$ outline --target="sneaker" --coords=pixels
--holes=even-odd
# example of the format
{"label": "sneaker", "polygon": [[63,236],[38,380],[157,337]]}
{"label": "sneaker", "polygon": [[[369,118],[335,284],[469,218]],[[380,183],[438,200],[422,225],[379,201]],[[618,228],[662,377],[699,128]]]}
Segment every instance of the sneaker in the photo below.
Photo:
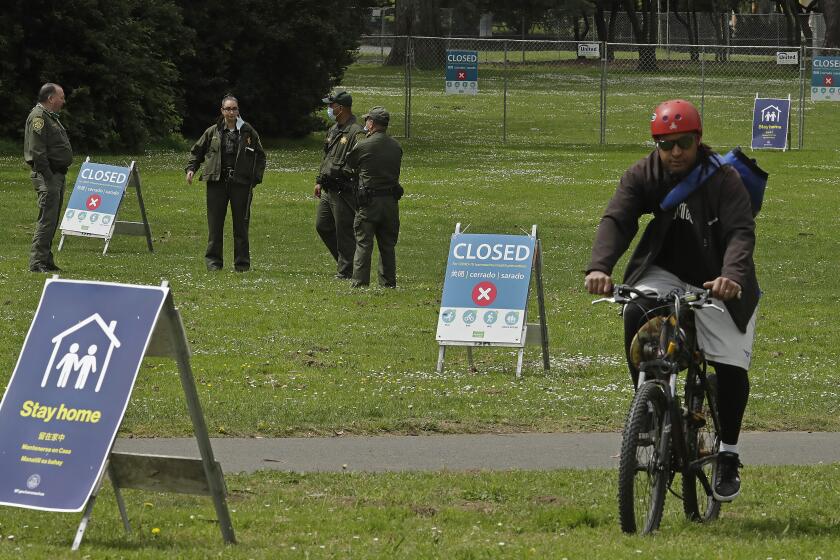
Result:
{"label": "sneaker", "polygon": [[735,499],[739,495],[741,483],[738,469],[743,466],[740,462],[738,453],[722,451],[718,455],[716,481],[713,490],[713,494],[715,499],[720,502],[729,502]]}

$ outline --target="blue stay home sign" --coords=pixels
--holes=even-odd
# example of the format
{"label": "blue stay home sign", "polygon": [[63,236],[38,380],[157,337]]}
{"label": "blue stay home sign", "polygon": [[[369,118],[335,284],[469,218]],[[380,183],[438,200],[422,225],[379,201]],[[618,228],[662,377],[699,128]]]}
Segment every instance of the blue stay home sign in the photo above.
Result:
{"label": "blue stay home sign", "polygon": [[753,124],[751,145],[751,149],[780,149],[784,150],[788,149],[790,99],[756,98],[754,104]]}
{"label": "blue stay home sign", "polygon": [[139,368],[169,288],[54,279],[48,279],[18,360],[0,407],[0,504],[52,511],[82,511],[101,474],[126,408]]}
{"label": "blue stay home sign", "polygon": [[535,243],[535,237],[491,234],[471,234],[455,233],[451,239],[436,337],[438,341],[467,342],[516,346],[522,345]]}

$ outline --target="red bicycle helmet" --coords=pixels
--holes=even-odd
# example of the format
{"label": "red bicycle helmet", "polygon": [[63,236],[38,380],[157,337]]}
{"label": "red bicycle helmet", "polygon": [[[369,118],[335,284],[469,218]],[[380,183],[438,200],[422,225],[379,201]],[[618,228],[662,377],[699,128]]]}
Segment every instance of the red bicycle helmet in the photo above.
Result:
{"label": "red bicycle helmet", "polygon": [[678,99],[666,101],[657,106],[651,118],[651,135],[655,137],[671,134],[695,131],[702,136],[702,124],[700,115],[695,106],[686,100]]}

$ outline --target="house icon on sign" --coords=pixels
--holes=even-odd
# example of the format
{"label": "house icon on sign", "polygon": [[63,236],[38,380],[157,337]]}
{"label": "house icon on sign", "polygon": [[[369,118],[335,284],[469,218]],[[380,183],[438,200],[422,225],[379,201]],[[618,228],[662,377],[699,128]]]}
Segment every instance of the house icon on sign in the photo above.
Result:
{"label": "house icon on sign", "polygon": [[[58,387],[64,388],[71,373],[78,372],[75,388],[83,390],[89,374],[98,371],[99,375],[95,389],[96,393],[100,391],[114,348],[120,348],[121,343],[114,333],[118,321],[111,321],[108,325],[97,312],[52,338],[53,348],[49,361],[42,378],[41,387],[45,387],[52,372],[57,369],[61,371],[58,381]],[[93,340],[104,342],[107,347],[107,353],[100,367],[97,362],[98,348],[97,344],[90,344],[86,349],[88,354],[80,358],[76,353],[80,347],[76,339]],[[62,356],[55,366],[56,358],[65,339],[73,340],[69,347],[69,351]],[[92,332],[84,332],[89,325]],[[69,335],[75,335],[72,339]]]}
{"label": "house icon on sign", "polygon": [[781,109],[774,105],[769,105],[761,110],[761,118],[762,122],[769,122],[776,123],[781,122],[782,118],[782,113]]}

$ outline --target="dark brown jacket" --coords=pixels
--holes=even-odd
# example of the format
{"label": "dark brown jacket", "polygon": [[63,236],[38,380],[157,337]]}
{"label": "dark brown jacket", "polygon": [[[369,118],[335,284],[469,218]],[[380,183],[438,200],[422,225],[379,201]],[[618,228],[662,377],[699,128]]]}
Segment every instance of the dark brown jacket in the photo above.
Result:
{"label": "dark brown jacket", "polygon": [[[760,293],[753,260],[755,241],[755,228],[749,196],[737,172],[729,165],[722,167],[685,200],[694,223],[693,228],[702,251],[698,258],[704,274],[710,281],[721,275],[740,284],[742,288],[742,298],[728,301],[726,305],[739,329],[744,331],[758,303]],[[611,275],[616,263],[627,249],[637,232],[639,219],[644,214],[654,214],[627,265],[623,282],[632,285],[637,283],[659,254],[676,210],[663,211],[659,205],[666,193],[678,183],[662,166],[658,154],[655,150],[647,157],[637,162],[626,171],[600,222],[587,271],[597,270]]]}

